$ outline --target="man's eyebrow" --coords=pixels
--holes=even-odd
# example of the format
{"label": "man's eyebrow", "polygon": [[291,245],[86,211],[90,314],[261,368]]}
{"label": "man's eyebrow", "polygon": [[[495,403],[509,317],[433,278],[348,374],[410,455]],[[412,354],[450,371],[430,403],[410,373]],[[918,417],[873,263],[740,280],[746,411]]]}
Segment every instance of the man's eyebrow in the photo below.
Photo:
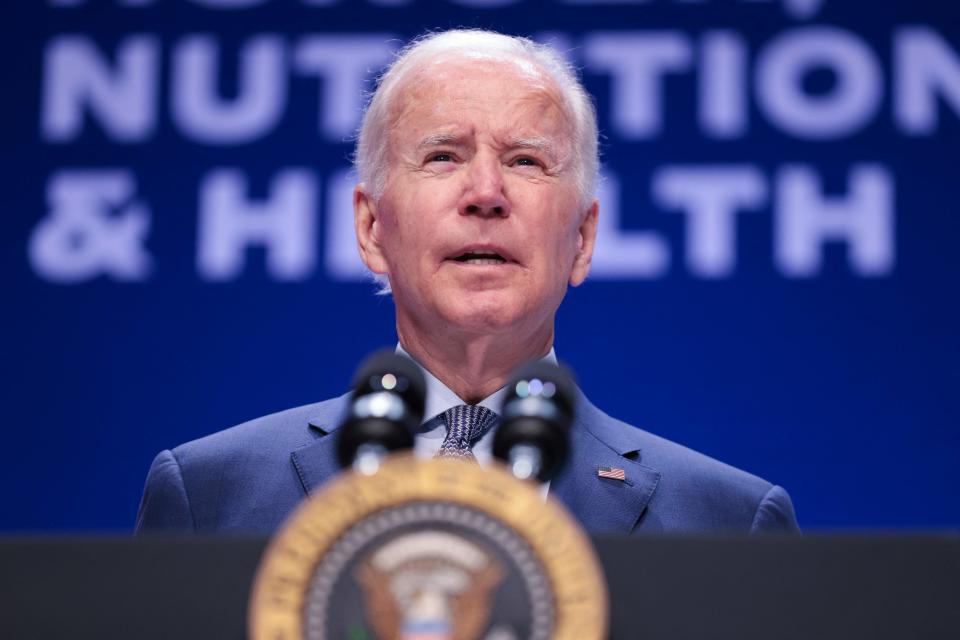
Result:
{"label": "man's eyebrow", "polygon": [[[558,145],[549,139],[541,137],[533,137],[531,138],[514,138],[502,142],[502,148],[512,150],[520,149],[540,152],[555,160],[559,160],[559,152]],[[449,132],[440,132],[427,135],[416,145],[418,150],[439,146],[450,145],[462,146],[467,144],[465,135]]]}
{"label": "man's eyebrow", "polygon": [[557,158],[557,145],[549,139],[543,138],[519,138],[508,141],[507,147],[511,149],[527,149],[541,152],[553,158]]}
{"label": "man's eyebrow", "polygon": [[459,144],[463,142],[462,136],[452,133],[434,133],[426,136],[420,141],[416,148],[420,149],[442,145]]}

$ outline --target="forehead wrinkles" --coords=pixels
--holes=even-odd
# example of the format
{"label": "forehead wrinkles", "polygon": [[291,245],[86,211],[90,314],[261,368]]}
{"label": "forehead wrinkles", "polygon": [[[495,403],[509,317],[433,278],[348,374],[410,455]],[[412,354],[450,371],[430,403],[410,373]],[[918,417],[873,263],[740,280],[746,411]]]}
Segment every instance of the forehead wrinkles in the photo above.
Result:
{"label": "forehead wrinkles", "polygon": [[[574,129],[573,122],[561,94],[552,79],[528,64],[523,66],[503,61],[458,60],[435,63],[411,71],[398,88],[389,110],[388,156],[392,157],[397,137],[416,139],[403,142],[417,144],[427,135],[444,132],[467,133],[462,127],[475,125],[497,127],[492,131],[498,141],[550,138],[555,150],[566,159],[573,144]],[[485,119],[481,122],[465,122],[479,115]]]}

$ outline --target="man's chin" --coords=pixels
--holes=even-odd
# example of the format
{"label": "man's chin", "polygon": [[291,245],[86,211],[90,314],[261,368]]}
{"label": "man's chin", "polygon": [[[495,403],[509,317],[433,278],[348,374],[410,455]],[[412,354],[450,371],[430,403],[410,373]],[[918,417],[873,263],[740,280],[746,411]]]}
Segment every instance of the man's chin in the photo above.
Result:
{"label": "man's chin", "polygon": [[445,321],[454,328],[471,333],[499,333],[520,326],[528,316],[514,294],[508,291],[481,291],[479,292],[466,292],[447,302],[443,307],[441,314]]}
{"label": "man's chin", "polygon": [[440,289],[456,296],[482,296],[515,295],[525,286],[524,270],[515,263],[505,264],[471,265],[464,265],[454,261],[446,261],[440,273]]}

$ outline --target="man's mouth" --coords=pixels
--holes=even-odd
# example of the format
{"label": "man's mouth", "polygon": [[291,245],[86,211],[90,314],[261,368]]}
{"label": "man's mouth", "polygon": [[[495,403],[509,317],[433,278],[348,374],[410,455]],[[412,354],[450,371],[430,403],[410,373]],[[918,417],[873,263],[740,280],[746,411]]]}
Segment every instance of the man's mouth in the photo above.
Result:
{"label": "man's mouth", "polygon": [[493,245],[473,245],[459,248],[456,253],[450,255],[447,260],[463,264],[481,266],[494,266],[514,262],[513,257],[507,254],[503,248]]}
{"label": "man's mouth", "polygon": [[507,263],[509,260],[497,252],[490,250],[469,250],[448,259],[461,263],[472,265],[498,265]]}

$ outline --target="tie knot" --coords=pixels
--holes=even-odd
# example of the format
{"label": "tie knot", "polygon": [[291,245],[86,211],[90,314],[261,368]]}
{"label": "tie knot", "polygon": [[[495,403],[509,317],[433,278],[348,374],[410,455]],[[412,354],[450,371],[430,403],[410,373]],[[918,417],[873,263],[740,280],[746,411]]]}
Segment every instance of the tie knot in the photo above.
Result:
{"label": "tie knot", "polygon": [[498,417],[496,413],[480,405],[469,405],[463,404],[451,408],[440,415],[446,426],[447,432],[438,454],[439,457],[452,457],[473,459],[472,447],[493,425]]}

